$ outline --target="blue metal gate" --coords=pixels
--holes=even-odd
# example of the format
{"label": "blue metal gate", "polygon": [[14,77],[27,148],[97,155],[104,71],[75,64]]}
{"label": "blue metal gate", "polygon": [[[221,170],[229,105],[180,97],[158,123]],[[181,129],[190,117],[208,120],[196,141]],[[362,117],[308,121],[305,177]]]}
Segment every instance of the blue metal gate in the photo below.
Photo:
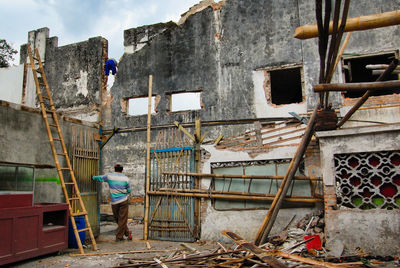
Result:
{"label": "blue metal gate", "polygon": [[195,224],[194,215],[195,201],[194,197],[184,196],[178,196],[167,194],[179,189],[194,189],[194,177],[190,176],[174,175],[167,175],[162,172],[175,172],[186,173],[195,171],[194,148],[189,147],[178,147],[163,149],[151,150],[151,170],[149,190],[149,210],[148,229],[149,239],[177,241],[195,241]]}

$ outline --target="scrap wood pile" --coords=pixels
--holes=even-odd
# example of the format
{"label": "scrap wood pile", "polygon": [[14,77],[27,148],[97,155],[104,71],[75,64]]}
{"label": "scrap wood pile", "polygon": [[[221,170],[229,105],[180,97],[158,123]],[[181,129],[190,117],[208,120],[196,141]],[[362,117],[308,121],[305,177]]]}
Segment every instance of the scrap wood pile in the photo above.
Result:
{"label": "scrap wood pile", "polygon": [[292,224],[294,216],[288,224],[279,234],[269,237],[268,242],[262,245],[257,246],[252,243],[248,242],[236,234],[228,230],[221,232],[236,243],[229,246],[216,242],[217,246],[207,250],[197,249],[186,243],[181,243],[182,248],[168,251],[162,251],[156,255],[152,255],[148,257],[126,257],[124,261],[118,267],[230,267],[371,267],[370,264],[382,264],[386,262],[390,262],[394,265],[396,260],[392,257],[378,257],[370,256],[360,251],[357,255],[338,257],[330,257],[322,246],[324,222],[323,211],[306,215],[296,223]]}

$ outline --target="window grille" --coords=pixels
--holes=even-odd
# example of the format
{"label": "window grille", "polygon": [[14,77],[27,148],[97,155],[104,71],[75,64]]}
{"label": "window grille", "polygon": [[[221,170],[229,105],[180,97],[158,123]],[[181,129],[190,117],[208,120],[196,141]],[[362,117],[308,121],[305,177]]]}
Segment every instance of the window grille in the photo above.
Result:
{"label": "window grille", "polygon": [[380,151],[382,152],[342,154],[337,154],[334,156],[336,175],[336,184],[337,204],[343,206],[351,208],[369,209],[378,208],[391,210],[400,208],[400,151]]}

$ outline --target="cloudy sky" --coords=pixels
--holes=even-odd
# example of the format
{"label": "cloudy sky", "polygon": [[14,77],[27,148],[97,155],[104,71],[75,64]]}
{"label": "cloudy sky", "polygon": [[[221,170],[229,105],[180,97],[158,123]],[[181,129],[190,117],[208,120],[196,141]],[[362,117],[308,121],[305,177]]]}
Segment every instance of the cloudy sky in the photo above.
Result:
{"label": "cloudy sky", "polygon": [[[201,0],[0,0],[1,13],[0,20],[0,39],[4,39],[16,49],[19,50],[20,45],[27,42],[27,32],[47,26],[50,30],[50,36],[58,36],[58,42],[59,46],[65,45],[86,40],[92,37],[101,36],[107,39],[109,44],[109,56],[118,59],[123,55],[123,31],[127,29],[152,24],[163,22],[173,21],[177,22],[181,14],[185,12],[192,6]],[[13,62],[19,63],[19,55]]]}

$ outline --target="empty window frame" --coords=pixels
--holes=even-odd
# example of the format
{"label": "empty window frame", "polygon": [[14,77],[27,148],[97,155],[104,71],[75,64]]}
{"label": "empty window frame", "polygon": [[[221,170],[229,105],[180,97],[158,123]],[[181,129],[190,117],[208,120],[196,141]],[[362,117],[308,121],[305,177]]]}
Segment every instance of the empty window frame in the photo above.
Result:
{"label": "empty window frame", "polygon": [[201,100],[201,93],[202,92],[199,91],[195,92],[187,92],[173,93],[169,94],[170,104],[170,111],[172,112],[187,111],[194,110],[198,110],[202,109]]}
{"label": "empty window frame", "polygon": [[[148,97],[132,97],[127,100],[128,104],[127,110],[127,114],[132,116],[136,116],[143,115],[148,113]],[[156,113],[155,108],[155,104],[156,98],[157,97],[153,96],[151,102],[151,114]]]}
{"label": "empty window frame", "polygon": [[270,89],[270,100],[272,104],[279,105],[288,104],[299,103],[303,101],[303,91],[302,74],[302,70],[301,66],[296,66],[294,67],[278,68],[267,70],[267,74],[268,76],[266,81],[270,82],[265,86]]}
{"label": "empty window frame", "polygon": [[[234,162],[212,163],[211,166],[213,174],[246,175],[277,176],[284,176],[291,161],[285,158],[280,160],[264,160],[254,161]],[[282,180],[272,179],[260,179],[224,178],[213,178],[211,188],[216,191],[236,193],[269,194],[276,194],[280,186]],[[263,209],[269,208],[271,202],[248,200],[230,200],[216,199],[212,201],[213,207],[217,210],[240,210]],[[304,181],[294,180],[289,187],[288,196],[294,195],[307,197],[311,197],[311,186],[309,181]],[[298,204],[288,203],[284,203],[284,207],[305,207],[310,205],[305,203]],[[302,161],[295,176],[304,176],[304,164]]]}
{"label": "empty window frame", "polygon": [[[390,64],[394,57],[398,57],[398,52],[391,52],[393,53],[388,53],[376,55],[344,56],[342,60],[343,65],[342,69],[345,83],[375,82],[381,73],[382,74],[386,66]],[[400,93],[400,89],[395,89],[393,90],[381,90],[372,92],[370,95],[373,96],[390,95],[396,93]],[[356,92],[348,92],[344,93],[344,97],[351,98],[358,98],[364,95],[365,91],[360,91]],[[399,76],[396,70],[392,74],[387,80],[399,80]]]}

